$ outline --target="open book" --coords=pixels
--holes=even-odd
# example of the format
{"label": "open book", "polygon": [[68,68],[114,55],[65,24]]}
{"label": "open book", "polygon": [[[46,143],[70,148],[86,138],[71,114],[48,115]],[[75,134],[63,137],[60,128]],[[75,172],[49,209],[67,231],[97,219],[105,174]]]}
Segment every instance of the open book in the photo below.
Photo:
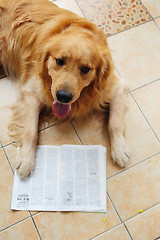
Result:
{"label": "open book", "polygon": [[27,179],[22,180],[15,171],[11,209],[14,210],[26,210],[49,211],[78,211],[101,212],[106,212],[106,148],[100,145],[68,145],[56,146],[42,145],[37,147],[36,160],[35,168],[32,174]]}

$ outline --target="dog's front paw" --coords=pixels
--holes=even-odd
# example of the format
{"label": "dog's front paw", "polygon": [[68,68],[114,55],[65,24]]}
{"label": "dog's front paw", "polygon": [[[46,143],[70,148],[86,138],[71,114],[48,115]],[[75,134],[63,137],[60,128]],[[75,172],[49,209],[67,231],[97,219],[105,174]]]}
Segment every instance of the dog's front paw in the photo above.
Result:
{"label": "dog's front paw", "polygon": [[112,144],[111,149],[111,156],[113,160],[113,162],[118,164],[121,167],[125,167],[129,161],[130,157],[130,153],[128,147],[124,141],[125,140],[121,140],[116,143]]}
{"label": "dog's front paw", "polygon": [[33,170],[34,166],[35,159],[34,158],[32,154],[29,154],[25,156],[24,155],[22,150],[20,150],[17,152],[16,163],[16,169],[19,176],[23,179],[29,176]]}

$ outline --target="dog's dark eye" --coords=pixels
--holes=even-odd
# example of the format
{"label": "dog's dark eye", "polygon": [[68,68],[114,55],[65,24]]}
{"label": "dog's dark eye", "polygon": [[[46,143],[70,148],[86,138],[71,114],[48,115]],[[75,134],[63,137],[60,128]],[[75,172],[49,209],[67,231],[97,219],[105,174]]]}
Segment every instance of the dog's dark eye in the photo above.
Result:
{"label": "dog's dark eye", "polygon": [[86,74],[90,71],[90,68],[87,66],[85,66],[81,68],[81,73]]}
{"label": "dog's dark eye", "polygon": [[62,59],[54,59],[56,60],[56,64],[60,66],[63,66],[64,64],[64,60]]}

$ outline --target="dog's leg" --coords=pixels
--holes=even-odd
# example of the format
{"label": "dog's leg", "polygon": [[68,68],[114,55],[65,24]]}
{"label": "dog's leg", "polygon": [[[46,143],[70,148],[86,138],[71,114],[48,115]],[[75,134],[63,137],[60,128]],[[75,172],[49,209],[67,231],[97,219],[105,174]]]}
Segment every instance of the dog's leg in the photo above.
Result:
{"label": "dog's leg", "polygon": [[19,175],[23,178],[27,177],[32,171],[34,167],[35,160],[36,148],[38,136],[38,126],[39,114],[42,107],[42,103],[41,102],[38,98],[36,94],[27,92],[23,92],[21,98],[16,104],[13,108],[13,118],[11,123],[9,127],[10,134],[18,145],[20,146],[19,150],[17,151],[16,162],[16,168]]}
{"label": "dog's leg", "polygon": [[111,147],[111,156],[114,162],[116,162],[120,167],[124,167],[127,163],[129,159],[130,154],[124,138],[124,124],[123,120],[125,111],[126,110],[127,96],[127,91],[125,88],[123,79],[121,79],[120,84],[117,88],[115,92],[114,96],[110,104],[110,111],[108,128],[110,137]]}

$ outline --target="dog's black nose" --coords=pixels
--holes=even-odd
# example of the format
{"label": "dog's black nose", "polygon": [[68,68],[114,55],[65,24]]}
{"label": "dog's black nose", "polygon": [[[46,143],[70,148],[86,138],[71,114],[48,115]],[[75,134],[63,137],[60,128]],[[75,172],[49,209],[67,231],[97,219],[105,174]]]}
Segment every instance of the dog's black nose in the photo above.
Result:
{"label": "dog's black nose", "polygon": [[58,101],[62,103],[68,103],[72,100],[72,96],[73,97],[71,93],[68,92],[63,90],[59,90],[58,92],[57,90],[56,96]]}

